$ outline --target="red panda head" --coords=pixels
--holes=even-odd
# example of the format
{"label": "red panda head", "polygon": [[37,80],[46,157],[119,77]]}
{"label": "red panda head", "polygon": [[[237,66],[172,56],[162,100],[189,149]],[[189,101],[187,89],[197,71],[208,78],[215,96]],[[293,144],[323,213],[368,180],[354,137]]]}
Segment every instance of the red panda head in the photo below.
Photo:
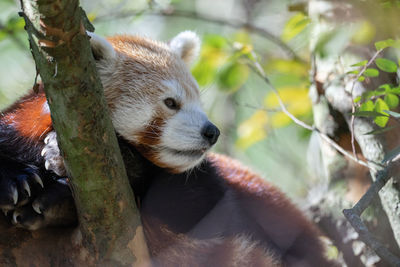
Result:
{"label": "red panda head", "polygon": [[157,165],[173,172],[182,172],[192,168],[201,162],[206,152],[217,141],[219,134],[219,129],[209,121],[201,106],[199,90],[196,82],[190,73],[189,66],[199,52],[200,42],[196,34],[186,30],[173,38],[168,44],[141,37],[124,35],[112,37],[106,40],[90,32],[92,51],[97,62],[97,66],[103,85],[105,94],[111,113],[112,120],[116,131],[135,146],[144,156]]}

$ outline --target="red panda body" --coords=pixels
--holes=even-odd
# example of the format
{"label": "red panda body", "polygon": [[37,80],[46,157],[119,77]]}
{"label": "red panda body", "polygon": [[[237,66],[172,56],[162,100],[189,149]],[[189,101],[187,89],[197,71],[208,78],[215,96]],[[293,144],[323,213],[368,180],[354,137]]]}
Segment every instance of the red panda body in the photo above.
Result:
{"label": "red panda body", "polygon": [[[323,249],[318,239],[318,233],[297,208],[276,188],[235,161],[227,157],[211,153],[200,165],[189,173],[172,174],[144,159],[144,171],[140,178],[131,179],[132,186],[138,201],[146,237],[154,266],[241,266],[245,264],[252,266],[322,266],[329,263],[323,256]],[[50,204],[42,213],[51,217],[56,214],[60,215],[60,201],[66,202],[62,205],[66,211],[61,213],[64,217],[51,218],[47,223],[39,215],[31,212],[30,202],[35,198],[17,208],[20,214],[19,225],[26,227],[40,227],[57,224],[62,225],[76,223],[76,217],[68,187],[54,182],[54,174],[47,174],[43,169],[43,160],[31,161],[40,158],[40,151],[45,133],[33,129],[30,135],[24,135],[26,128],[33,125],[38,129],[48,132],[52,130],[51,121],[48,125],[49,113],[41,112],[45,103],[45,95],[41,92],[37,95],[33,94],[14,105],[12,109],[4,113],[0,121],[1,135],[5,134],[4,127],[10,128],[16,136],[22,136],[25,149],[17,152],[25,155],[25,160],[14,158],[15,161],[28,166],[36,165],[44,184],[44,188],[36,191],[35,199],[44,195],[56,203],[57,211],[52,211]],[[10,154],[4,149],[4,144],[0,142],[0,156],[5,157]],[[28,156],[26,146],[38,148],[31,150],[32,155]],[[1,166],[2,171],[11,166]],[[61,201],[55,197],[61,193]],[[0,140],[6,140],[3,135]]]}
{"label": "red panda body", "polygon": [[[103,51],[99,55],[98,50],[110,49],[107,44],[95,43],[93,48],[104,87],[114,125],[119,135],[120,142],[128,146],[138,157],[142,157],[143,171],[139,177],[129,178],[140,210],[145,235],[151,256],[151,264],[157,266],[332,266],[324,257],[323,249],[318,237],[319,233],[297,208],[277,189],[237,162],[227,157],[214,154],[203,155],[215,142],[219,132],[208,120],[197,104],[198,92],[191,88],[195,84],[185,71],[183,81],[178,82],[170,78],[159,82],[167,89],[155,91],[151,95],[154,107],[146,123],[126,125],[126,120],[119,121],[120,117],[140,105],[135,99],[120,99],[112,86],[120,88],[119,81],[112,81],[113,75],[129,75],[123,73],[128,65],[144,58],[143,54],[139,58],[125,57],[123,51],[131,49],[129,45],[121,45],[117,42],[126,42],[124,38],[112,42],[117,51]],[[33,230],[50,225],[76,225],[76,212],[68,185],[55,181],[62,176],[63,165],[59,168],[59,157],[47,102],[41,90],[38,94],[31,93],[0,115],[0,207],[5,211],[11,211],[8,215],[15,225]],[[110,73],[100,62],[108,57],[119,58],[113,64],[117,68],[116,62],[123,62],[125,69]],[[142,44],[140,49],[149,46],[151,50],[164,49],[158,56],[163,57],[169,50],[163,46],[146,41],[146,46]],[[172,40],[172,44],[185,52],[187,42]],[[187,121],[191,123],[176,132],[178,124]],[[185,137],[198,132],[202,133],[192,141]],[[145,61],[140,63],[140,68],[129,71],[141,71],[147,67]],[[189,148],[180,149],[169,144],[176,142]],[[183,87],[191,93],[179,91],[179,96],[175,98],[177,88]],[[160,103],[156,101],[158,94],[163,94]],[[125,105],[121,113],[117,110],[119,105]],[[159,64],[171,64],[161,59]],[[185,68],[180,62],[175,68]],[[186,142],[176,140],[176,134]],[[146,112],[146,105],[138,110]],[[175,159],[182,159],[182,163],[170,160]],[[130,41],[137,45],[140,41]],[[153,69],[158,73],[162,71]],[[189,147],[199,143],[193,148]]]}

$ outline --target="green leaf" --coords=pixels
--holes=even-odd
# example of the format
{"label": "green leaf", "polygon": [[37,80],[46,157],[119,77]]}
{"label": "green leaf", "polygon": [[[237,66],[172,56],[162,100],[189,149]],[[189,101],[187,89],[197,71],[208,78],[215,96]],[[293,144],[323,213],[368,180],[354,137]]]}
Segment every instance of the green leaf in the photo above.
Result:
{"label": "green leaf", "polygon": [[370,100],[367,101],[361,105],[359,111],[373,111],[375,107],[374,103]]}
{"label": "green leaf", "polygon": [[23,18],[22,17],[14,16],[16,17],[11,17],[7,22],[6,28],[10,31],[14,31],[23,30],[24,28],[25,23]]}
{"label": "green leaf", "polygon": [[[384,110],[389,110],[389,107],[385,101],[379,98],[378,98],[375,103],[375,107],[374,111],[375,111],[378,113],[384,113]],[[385,127],[389,119],[389,117],[387,116],[377,116],[374,120],[375,123],[382,128]]]}
{"label": "green leaf", "polygon": [[287,42],[289,41],[302,32],[309,24],[311,20],[303,13],[299,12],[296,14],[288,20],[283,30],[281,38],[283,41]]}
{"label": "green leaf", "polygon": [[356,28],[351,39],[352,43],[359,45],[368,45],[374,38],[376,34],[376,26],[369,21],[367,20],[362,20],[364,21],[360,21],[354,25]]}
{"label": "green leaf", "polygon": [[227,51],[229,47],[226,39],[221,36],[217,35],[206,35],[203,39],[203,45],[201,50],[200,57],[196,65],[192,69],[192,73],[196,79],[200,86],[206,86],[215,81],[217,74],[217,70],[222,66],[226,64],[229,57],[229,55]]}
{"label": "green leaf", "polygon": [[393,46],[395,43],[396,42],[392,39],[386,39],[388,40],[379,41],[375,43],[375,46],[377,50],[381,50],[386,48],[389,47]]}
{"label": "green leaf", "polygon": [[[362,99],[366,100],[371,99],[374,97],[385,95],[385,92],[382,90],[377,89],[377,90],[368,91],[363,93],[362,95]],[[374,104],[371,105],[374,107]]]}
{"label": "green leaf", "polygon": [[400,87],[396,87],[392,88],[391,87],[388,91],[387,89],[387,92],[395,94],[400,95]]}
{"label": "green leaf", "polygon": [[354,100],[354,103],[357,103],[361,101],[362,97],[361,96],[357,96]]}
{"label": "green leaf", "polygon": [[249,75],[249,70],[247,66],[247,65],[242,64],[235,62],[236,63],[229,64],[220,72],[218,82],[219,80],[220,87],[229,91],[234,91],[238,89],[246,82]]}
{"label": "green leaf", "polygon": [[399,100],[398,96],[397,96],[394,94],[389,93],[385,95],[384,100],[386,102],[390,109],[395,109],[399,104]]}
{"label": "green leaf", "polygon": [[228,43],[226,39],[223,36],[215,34],[210,34],[205,36],[204,35],[203,41],[204,45],[216,48],[222,49],[227,47]]}
{"label": "green leaf", "polygon": [[391,60],[390,60],[383,58],[380,58],[376,59],[376,65],[382,70],[386,72],[388,72],[392,73],[397,71],[397,64]]}
{"label": "green leaf", "polygon": [[382,128],[368,132],[363,135],[376,135],[384,133],[399,127],[400,126],[397,125],[393,126]]}
{"label": "green leaf", "polygon": [[379,71],[377,69],[373,68],[367,68],[364,72],[363,74],[368,77],[377,77],[379,75]]}
{"label": "green leaf", "polygon": [[382,116],[387,117],[387,115],[374,111],[357,111],[354,113],[349,114],[352,115],[353,115],[357,117],[370,117],[375,118],[380,117]]}
{"label": "green leaf", "polygon": [[0,31],[0,41],[5,40],[3,39],[7,38],[8,35],[6,31]]}
{"label": "green leaf", "polygon": [[352,70],[354,71],[350,71],[345,74],[352,74],[356,75],[360,72],[357,70]]}
{"label": "green leaf", "polygon": [[364,76],[360,76],[358,79],[359,82],[363,82],[365,79],[365,77]]}
{"label": "green leaf", "polygon": [[[378,91],[379,91],[383,90],[381,91],[388,92],[389,92],[391,88],[391,85],[389,84],[383,84],[379,86]],[[379,90],[380,88],[381,90]]]}
{"label": "green leaf", "polygon": [[368,62],[368,60],[365,60],[361,61],[350,66],[352,67],[365,66]]}
{"label": "green leaf", "polygon": [[204,60],[200,60],[198,64],[196,64],[192,70],[192,73],[196,80],[200,86],[206,86],[213,82],[216,76],[216,69],[214,65],[210,61],[203,59]]}
{"label": "green leaf", "polygon": [[399,113],[392,111],[388,110],[384,110],[384,112],[395,118],[400,118],[400,113]]}

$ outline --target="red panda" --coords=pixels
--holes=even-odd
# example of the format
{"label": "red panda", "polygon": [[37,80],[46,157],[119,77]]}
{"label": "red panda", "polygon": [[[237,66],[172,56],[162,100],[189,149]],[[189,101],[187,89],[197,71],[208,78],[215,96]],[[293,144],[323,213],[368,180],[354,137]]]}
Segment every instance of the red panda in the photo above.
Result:
{"label": "red panda", "polygon": [[[90,33],[92,49],[111,114],[112,121],[121,141],[143,156],[143,170],[140,179],[130,180],[140,211],[153,266],[332,266],[331,262],[325,259],[323,247],[320,243],[317,230],[293,204],[277,189],[236,161],[224,156],[208,153],[220,134],[218,128],[210,122],[201,107],[198,86],[187,67],[199,51],[199,38],[193,32],[182,32],[167,44],[140,37],[116,36],[107,40]],[[30,94],[2,113],[0,119],[0,207],[16,226],[33,230],[50,225],[72,225],[77,222],[72,197],[67,184],[63,184],[59,178],[66,175],[63,161],[57,147],[56,134],[53,130],[49,110],[44,94],[41,89],[38,94]]]}

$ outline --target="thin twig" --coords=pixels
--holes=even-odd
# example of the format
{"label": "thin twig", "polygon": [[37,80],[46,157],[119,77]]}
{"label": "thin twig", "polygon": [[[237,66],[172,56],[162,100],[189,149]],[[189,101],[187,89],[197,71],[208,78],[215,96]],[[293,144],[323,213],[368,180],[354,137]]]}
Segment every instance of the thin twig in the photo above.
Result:
{"label": "thin twig", "polygon": [[176,10],[172,9],[157,11],[139,10],[133,10],[111,14],[99,16],[94,20],[96,21],[107,20],[117,18],[123,18],[135,16],[140,15],[161,16],[170,17],[177,17],[186,18],[194,20],[199,20],[220,25],[227,26],[232,28],[239,29],[243,28],[249,31],[265,38],[269,40],[278,46],[289,56],[297,61],[304,62],[304,60],[299,57],[290,46],[285,43],[278,37],[273,34],[267,30],[246,22],[242,22],[233,20],[225,20],[213,17],[208,16],[194,11]]}
{"label": "thin twig", "polygon": [[[344,149],[334,141],[328,136],[315,127],[311,126],[304,122],[300,120],[288,111],[276,88],[275,88],[266,75],[263,69],[256,59],[253,64],[249,64],[250,68],[261,78],[267,83],[273,92],[277,97],[280,106],[282,111],[295,123],[300,126],[311,131],[315,131],[327,142],[338,151],[345,156],[361,165],[366,167],[372,170],[377,171],[374,167],[369,165],[368,163],[359,159],[355,157]],[[258,57],[252,52],[255,59]]]}
{"label": "thin twig", "polygon": [[376,58],[380,53],[383,49],[379,49],[367,63],[367,64],[363,66],[363,67],[354,80],[351,89],[350,94],[352,106],[352,111],[350,127],[351,137],[351,142],[353,155],[358,159],[358,157],[356,153],[355,144],[354,127],[355,115],[354,115],[356,110],[354,101],[353,97],[353,93],[355,85],[358,80],[363,74],[370,65],[374,62]]}
{"label": "thin twig", "polygon": [[264,111],[268,113],[273,113],[282,112],[282,109],[280,108],[273,109],[267,108],[262,108],[252,105],[248,103],[240,103],[236,101],[235,100],[235,105],[244,107],[256,110],[260,110]]}

